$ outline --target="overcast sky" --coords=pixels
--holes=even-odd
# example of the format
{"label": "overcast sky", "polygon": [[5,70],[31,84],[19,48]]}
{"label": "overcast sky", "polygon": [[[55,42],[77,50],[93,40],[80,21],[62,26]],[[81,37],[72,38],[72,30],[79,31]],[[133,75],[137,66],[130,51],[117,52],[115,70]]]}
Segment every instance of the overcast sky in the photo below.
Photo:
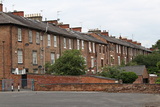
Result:
{"label": "overcast sky", "polygon": [[15,10],[20,11],[22,10],[27,14],[41,13],[43,15],[43,19],[47,18],[47,20],[54,20],[58,18],[56,17],[60,18],[60,22],[62,22],[65,24],[70,24],[70,27],[77,27],[82,26],[83,30],[83,32],[87,32],[90,29],[95,29],[97,28],[101,30],[105,30],[109,31],[110,35],[112,35],[118,37],[121,35],[122,37],[126,37],[135,41],[141,42],[143,46],[147,47],[151,47],[159,38],[160,40],[160,0],[3,0],[3,4],[5,8],[4,11],[11,11]]}

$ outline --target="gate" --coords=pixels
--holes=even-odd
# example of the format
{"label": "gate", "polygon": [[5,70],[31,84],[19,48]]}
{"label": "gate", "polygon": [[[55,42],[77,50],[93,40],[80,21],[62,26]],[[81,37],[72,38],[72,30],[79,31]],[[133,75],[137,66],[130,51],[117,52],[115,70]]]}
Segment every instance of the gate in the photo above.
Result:
{"label": "gate", "polygon": [[19,83],[21,90],[30,90],[34,91],[34,79],[21,79]]}
{"label": "gate", "polygon": [[3,79],[2,82],[2,91],[12,91],[11,87],[13,86],[14,87],[14,91],[18,90],[18,85],[20,87],[20,91],[25,91],[23,90],[28,91],[34,91],[34,79],[21,79],[17,82],[16,82],[12,79]]}
{"label": "gate", "polygon": [[2,82],[2,91],[11,91],[11,87],[14,83],[14,80],[12,79],[3,79]]}

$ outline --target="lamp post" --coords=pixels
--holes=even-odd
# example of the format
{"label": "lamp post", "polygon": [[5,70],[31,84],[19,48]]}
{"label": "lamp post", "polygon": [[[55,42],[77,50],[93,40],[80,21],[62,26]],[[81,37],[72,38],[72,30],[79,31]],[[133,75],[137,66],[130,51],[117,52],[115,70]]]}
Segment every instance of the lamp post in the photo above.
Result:
{"label": "lamp post", "polygon": [[3,57],[2,55],[3,61],[3,79],[5,79],[5,63],[4,50],[4,45],[5,41],[2,41],[2,51]]}

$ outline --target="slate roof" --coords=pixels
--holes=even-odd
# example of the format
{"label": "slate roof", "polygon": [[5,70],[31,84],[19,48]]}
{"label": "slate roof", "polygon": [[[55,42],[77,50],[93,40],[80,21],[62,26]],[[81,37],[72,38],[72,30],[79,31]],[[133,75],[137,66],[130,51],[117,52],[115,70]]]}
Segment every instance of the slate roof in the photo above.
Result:
{"label": "slate roof", "polygon": [[107,36],[99,34],[96,34],[103,38],[112,43],[120,44],[121,45],[133,48],[144,50],[150,52],[151,52],[151,51],[142,46],[128,42],[123,40],[112,37]]}
{"label": "slate roof", "polygon": [[122,67],[119,69],[124,70],[127,72],[134,72],[138,75],[143,75],[143,73],[146,67],[144,66],[146,65],[139,65],[135,66],[128,66]]}
{"label": "slate roof", "polygon": [[90,35],[79,32],[71,30],[69,32],[77,37],[77,39],[88,40],[86,41],[96,42],[102,44],[108,44],[106,43],[105,43],[94,37]]}
{"label": "slate roof", "polygon": [[12,24],[26,27],[39,30],[42,31],[46,31],[46,26],[47,28],[47,32],[49,32],[61,35],[70,37],[75,38],[74,36],[69,33],[64,29],[60,28],[59,27],[52,24],[47,24],[47,23],[34,20],[30,19],[20,16],[14,15],[11,13],[6,13],[0,12],[0,24]]}

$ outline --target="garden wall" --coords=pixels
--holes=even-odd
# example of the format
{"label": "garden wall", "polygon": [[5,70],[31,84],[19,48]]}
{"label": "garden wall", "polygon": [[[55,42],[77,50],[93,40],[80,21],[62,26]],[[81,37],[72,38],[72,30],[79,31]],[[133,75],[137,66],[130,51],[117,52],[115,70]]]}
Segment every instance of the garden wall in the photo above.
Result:
{"label": "garden wall", "polygon": [[160,85],[150,84],[124,84],[102,83],[87,83],[89,84],[85,83],[77,84],[71,83],[73,84],[69,83],[71,84],[36,84],[35,90],[38,91],[101,91],[117,93],[160,93]]}

